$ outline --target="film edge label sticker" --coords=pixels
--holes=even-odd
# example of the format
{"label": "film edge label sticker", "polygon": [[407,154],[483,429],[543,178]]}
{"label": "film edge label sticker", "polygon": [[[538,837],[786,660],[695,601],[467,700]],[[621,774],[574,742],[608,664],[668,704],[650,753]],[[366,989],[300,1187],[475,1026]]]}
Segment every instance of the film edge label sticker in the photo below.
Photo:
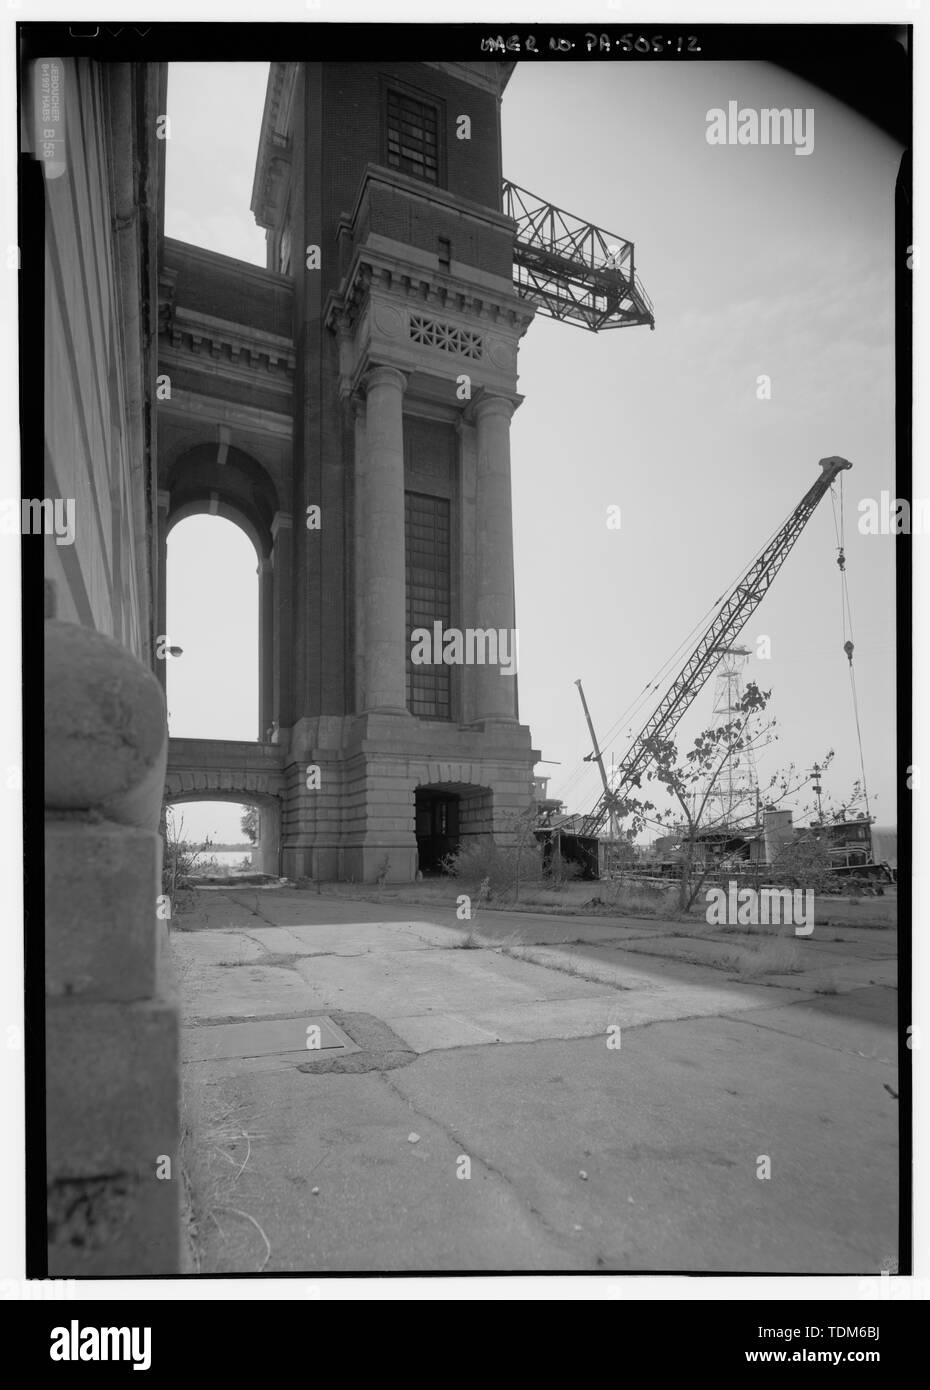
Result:
{"label": "film edge label sticker", "polygon": [[36,59],[34,66],[34,152],[42,164],[47,181],[58,178],[66,171],[66,160],[64,98],[64,69],[62,61],[56,58]]}

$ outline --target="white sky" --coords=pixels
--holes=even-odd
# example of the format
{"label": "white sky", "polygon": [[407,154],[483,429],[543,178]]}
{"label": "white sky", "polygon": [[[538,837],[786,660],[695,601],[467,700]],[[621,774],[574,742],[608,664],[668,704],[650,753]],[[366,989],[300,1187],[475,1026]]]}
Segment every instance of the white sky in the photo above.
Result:
{"label": "white sky", "polygon": [[[565,795],[570,809],[588,810],[598,795],[597,771],[589,764],[576,776],[589,743],[574,679],[581,678],[601,738],[815,480],[818,458],[839,452],[855,464],[845,476],[847,567],[852,600],[863,741],[873,813],[885,824],[895,821],[893,538],[857,533],[857,502],[894,489],[892,204],[899,151],[893,141],[818,91],[770,64],[600,64],[518,65],[503,103],[504,173],[516,183],[636,243],[637,268],[656,307],[657,327],[593,334],[538,316],[520,347],[520,389],[526,397],[512,428],[517,623],[520,631],[520,710],[551,773],[550,795]],[[782,738],[761,768],[809,763],[833,746],[837,757],[824,789],[842,799],[859,772],[842,628],[830,498],[818,509],[741,639],[749,647],[764,633],[772,641],[772,660],[751,663],[747,675],[768,690]],[[182,522],[169,539],[169,635],[186,653],[168,668],[171,731],[203,736],[253,738],[257,735],[255,555],[249,542],[228,523],[201,517]],[[262,265],[265,239],[248,208],[268,65],[171,65],[166,233]],[[705,143],[706,112],[735,98],[742,106],[814,107],[816,148],[805,158],[784,147],[713,147]],[[187,806],[186,831],[238,839],[238,810]],[[711,721],[712,681],[678,729],[681,744]],[[618,757],[649,711],[648,704],[612,745]],[[209,119],[234,90],[238,122]],[[622,507],[622,530],[608,531],[605,519],[608,504]],[[756,399],[756,377],[772,379],[772,400]]]}

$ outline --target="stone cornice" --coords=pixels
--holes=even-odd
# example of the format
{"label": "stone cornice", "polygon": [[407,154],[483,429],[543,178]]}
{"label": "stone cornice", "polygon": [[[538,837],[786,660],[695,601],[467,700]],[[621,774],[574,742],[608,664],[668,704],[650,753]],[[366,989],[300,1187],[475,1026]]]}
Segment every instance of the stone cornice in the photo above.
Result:
{"label": "stone cornice", "polygon": [[280,204],[283,179],[290,161],[290,116],[292,100],[299,64],[295,62],[271,62],[251,199],[251,209],[258,224],[266,228],[272,227],[281,210]]}
{"label": "stone cornice", "polygon": [[214,268],[230,272],[240,281],[251,281],[260,286],[274,290],[284,289],[293,295],[293,283],[290,277],[264,267],[171,237],[164,237],[163,242],[163,264],[159,272],[159,283],[171,276],[177,277],[179,266],[184,262],[200,263],[208,269]]}
{"label": "stone cornice", "polygon": [[483,285],[472,286],[462,279],[431,271],[420,265],[406,264],[365,246],[357,251],[351,268],[338,292],[329,295],[324,312],[325,322],[332,331],[351,331],[373,290],[407,302],[425,312],[454,313],[476,321],[478,327],[494,327],[522,336],[534,318],[536,307],[515,295],[496,293]]}
{"label": "stone cornice", "polygon": [[497,62],[431,62],[424,65],[444,72],[456,79],[478,87],[500,99],[516,66],[515,61]]}
{"label": "stone cornice", "polygon": [[235,367],[261,371],[289,384],[296,368],[296,353],[291,338],[275,334],[180,307],[176,307],[164,319],[159,335],[161,346],[169,345],[176,353],[181,352],[225,362]]}

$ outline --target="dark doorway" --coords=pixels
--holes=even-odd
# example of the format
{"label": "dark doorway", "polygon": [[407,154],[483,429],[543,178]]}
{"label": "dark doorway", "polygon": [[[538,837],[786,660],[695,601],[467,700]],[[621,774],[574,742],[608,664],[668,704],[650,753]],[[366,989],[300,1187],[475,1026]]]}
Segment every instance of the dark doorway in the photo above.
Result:
{"label": "dark doorway", "polygon": [[443,857],[456,852],[459,846],[459,796],[448,792],[417,789],[415,793],[415,827],[420,871],[425,874],[441,872]]}

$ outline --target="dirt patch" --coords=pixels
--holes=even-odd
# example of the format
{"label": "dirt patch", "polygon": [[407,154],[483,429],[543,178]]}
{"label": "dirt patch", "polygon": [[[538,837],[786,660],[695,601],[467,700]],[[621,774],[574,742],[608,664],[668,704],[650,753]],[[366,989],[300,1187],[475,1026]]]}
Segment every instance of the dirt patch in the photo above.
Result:
{"label": "dirt patch", "polygon": [[241,968],[249,966],[273,967],[291,969],[296,969],[297,961],[304,958],[296,954],[278,954],[269,952],[259,957],[240,960],[222,960],[215,963],[220,968]]}
{"label": "dirt patch", "polygon": [[409,1065],[419,1055],[387,1025],[372,1015],[361,1013],[332,1013],[328,1015],[361,1050],[353,1053],[335,1053],[331,1056],[322,1055],[298,1066],[296,1070],[307,1073],[331,1073],[354,1074],[376,1071],[388,1071]]}

